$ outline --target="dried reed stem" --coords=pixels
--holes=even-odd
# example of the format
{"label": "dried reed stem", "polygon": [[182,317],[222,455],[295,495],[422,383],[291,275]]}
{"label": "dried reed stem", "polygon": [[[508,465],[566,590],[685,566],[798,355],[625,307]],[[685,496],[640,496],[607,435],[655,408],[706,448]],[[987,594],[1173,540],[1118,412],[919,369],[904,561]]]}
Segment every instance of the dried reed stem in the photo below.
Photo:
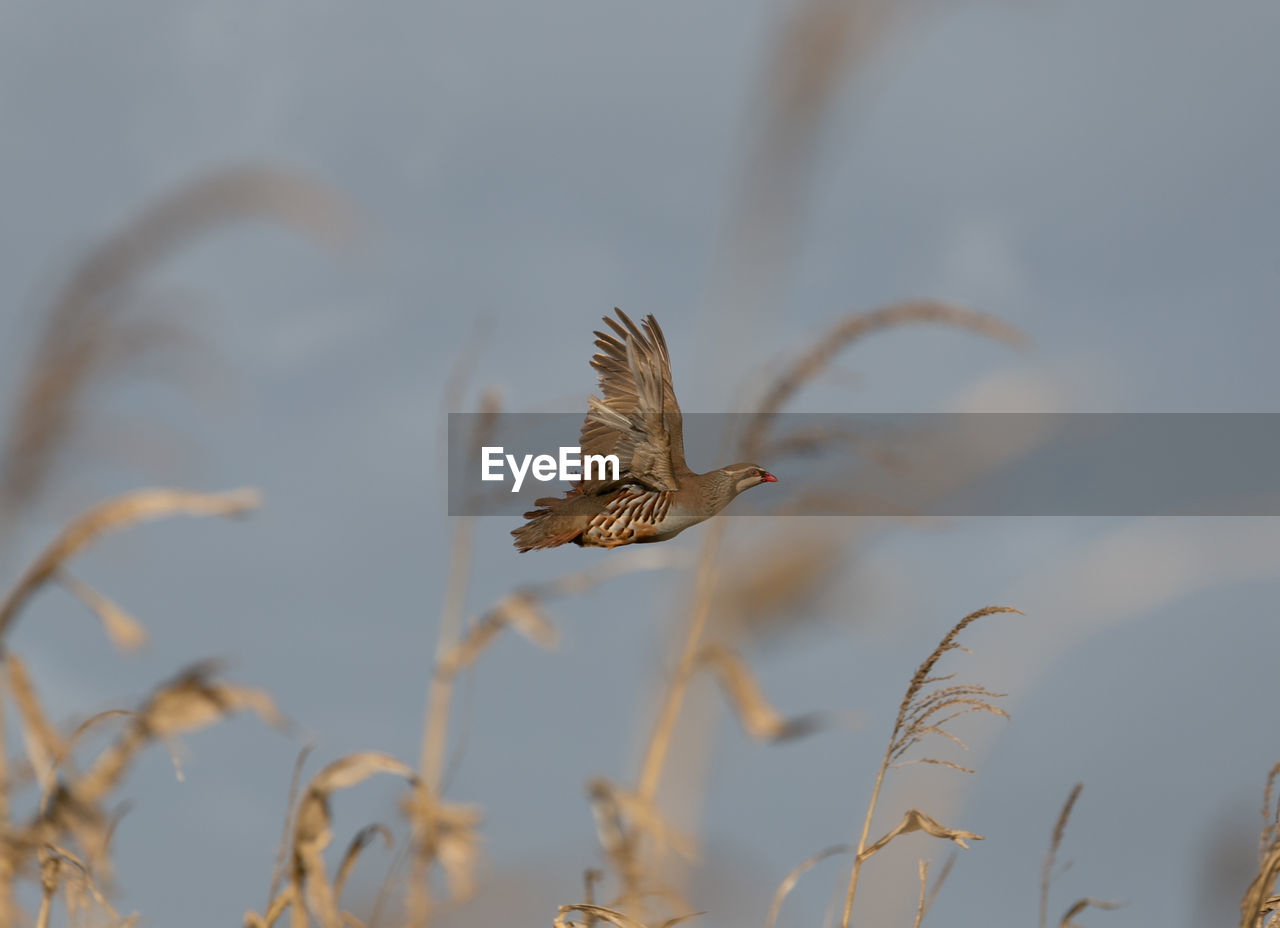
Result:
{"label": "dried reed stem", "polygon": [[334,247],[346,242],[354,228],[352,209],[329,188],[294,173],[269,167],[245,165],[199,177],[151,201],[144,210],[101,240],[73,269],[49,307],[33,362],[19,387],[14,416],[0,452],[0,525],[12,520],[29,504],[47,482],[59,453],[80,421],[80,404],[98,381],[137,348],[145,348],[156,333],[155,325],[129,328],[121,314],[138,296],[138,285],[150,270],[199,235],[226,224],[255,218],[274,222]]}
{"label": "dried reed stem", "polygon": [[674,728],[689,681],[697,667],[703,633],[711,610],[717,554],[724,529],[724,521],[719,519],[712,522],[704,536],[697,569],[689,623],[679,662],[673,673],[644,753],[636,792],[643,802],[652,802],[656,794]]}
{"label": "dried reed stem", "polygon": [[[448,575],[427,698],[418,772],[421,807],[413,818],[415,847],[408,892],[409,919],[412,925],[423,926],[429,923],[431,902],[429,879],[437,842],[437,827],[440,823],[442,779],[455,674],[444,671],[444,665],[457,651],[462,635],[463,611],[469,578],[475,521],[467,516],[455,520]],[[477,448],[484,444],[498,411],[497,395],[491,391],[483,394],[472,444]]]}
{"label": "dried reed stem", "polygon": [[[848,928],[861,867],[872,851],[867,842],[872,820],[886,773],[903,752],[926,734],[939,734],[956,739],[940,727],[950,718],[973,711],[984,711],[1005,715],[986,700],[999,696],[978,686],[951,686],[929,692],[925,688],[933,683],[944,682],[948,678],[932,676],[932,672],[937,663],[947,652],[959,648],[956,639],[963,630],[980,618],[996,613],[1019,612],[1009,607],[991,606],[971,613],[953,627],[929,656],[917,669],[910,682],[900,706],[892,733],[876,775],[870,799],[867,806],[846,891],[840,926]],[[960,711],[941,719],[936,718],[938,713],[958,706]]]}
{"label": "dried reed stem", "polygon": [[[433,829],[431,808],[439,804],[454,675],[439,672],[438,665],[456,649],[461,634],[463,605],[468,582],[474,529],[473,519],[464,517],[455,521],[448,577],[427,700],[419,766],[423,796],[428,807],[425,816],[428,830]],[[409,912],[411,925],[425,925],[429,922],[431,901],[429,881],[429,862],[421,855],[415,855],[409,889]],[[432,834],[416,836],[420,847],[430,848],[434,843]]]}
{"label": "dried reed stem", "polygon": [[827,366],[835,356],[850,344],[874,332],[907,324],[936,323],[968,330],[1019,347],[1026,341],[1019,331],[995,317],[972,309],[932,300],[916,300],[892,304],[879,309],[849,316],[839,321],[829,332],[774,379],[753,414],[742,442],[745,457],[751,459],[764,444],[768,428],[779,411],[803,385],[811,380]]}
{"label": "dried reed stem", "polygon": [[1076,802],[1082,791],[1083,783],[1075,783],[1061,809],[1052,832],[1050,844],[1042,865],[1041,873],[1039,923],[1040,928],[1046,928],[1050,885],[1052,881],[1054,864],[1065,833],[1065,829]]}
{"label": "dried reed stem", "polygon": [[839,854],[852,853],[854,849],[851,845],[843,844],[829,847],[806,859],[792,869],[777,887],[764,923],[765,928],[774,928],[783,903],[803,874],[822,861]]}

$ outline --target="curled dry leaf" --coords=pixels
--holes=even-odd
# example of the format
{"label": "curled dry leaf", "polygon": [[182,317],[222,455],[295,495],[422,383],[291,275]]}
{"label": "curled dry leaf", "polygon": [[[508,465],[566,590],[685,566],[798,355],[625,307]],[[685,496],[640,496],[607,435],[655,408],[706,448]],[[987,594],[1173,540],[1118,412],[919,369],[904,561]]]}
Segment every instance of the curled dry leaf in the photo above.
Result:
{"label": "curled dry leaf", "polygon": [[257,507],[260,502],[259,493],[247,489],[209,494],[173,489],[147,489],[115,497],[97,505],[74,519],[35,560],[0,604],[0,639],[4,636],[16,615],[34,592],[55,577],[65,562],[79,553],[101,536],[146,521],[174,515],[211,516],[237,515]]}
{"label": "curled dry leaf", "polygon": [[952,841],[961,847],[967,849],[969,840],[984,840],[983,836],[970,832],[946,827],[927,815],[915,809],[909,809],[898,824],[878,840],[869,846],[859,855],[861,859],[865,860],[889,844],[893,839],[902,834],[921,831],[932,836]]}
{"label": "curled dry leaf", "polygon": [[[303,793],[294,819],[292,884],[295,900],[305,900],[307,906],[326,928],[341,928],[342,920],[337,907],[336,897],[325,871],[323,852],[331,841],[329,798],[334,791],[351,787],[378,773],[394,774],[416,784],[417,779],[411,768],[387,754],[371,751],[347,755],[329,764],[313,777]],[[295,902],[295,914],[301,911]]]}
{"label": "curled dry leaf", "polygon": [[712,670],[744,729],[753,739],[764,741],[780,741],[807,734],[817,728],[818,720],[815,714],[786,720],[768,703],[750,670],[736,653],[720,645],[712,645],[703,649],[699,657],[699,664]]}
{"label": "curled dry leaf", "polygon": [[[585,903],[565,905],[559,908],[553,923],[554,928],[579,928],[579,923],[568,920],[568,916],[575,912],[587,915],[590,921],[602,920],[619,928],[647,928],[644,924],[614,909]],[[658,928],[671,928],[687,920],[697,917],[704,913],[690,913],[665,920]]]}
{"label": "curled dry leaf", "polygon": [[442,658],[438,666],[439,672],[449,677],[470,666],[504,628],[511,628],[540,647],[550,650],[557,645],[558,636],[548,617],[541,609],[535,595],[530,592],[516,592],[506,595],[478,621],[474,623],[463,638]]}

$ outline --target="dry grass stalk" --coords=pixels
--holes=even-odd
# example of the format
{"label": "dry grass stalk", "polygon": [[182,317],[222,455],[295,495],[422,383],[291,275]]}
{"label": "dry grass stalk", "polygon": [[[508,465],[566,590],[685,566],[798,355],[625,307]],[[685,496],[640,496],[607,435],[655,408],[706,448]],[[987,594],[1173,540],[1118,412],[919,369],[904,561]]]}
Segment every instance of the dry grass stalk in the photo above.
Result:
{"label": "dry grass stalk", "polygon": [[932,886],[926,889],[929,866],[929,861],[925,860],[919,861],[920,894],[918,900],[916,914],[913,923],[913,928],[919,928],[950,873],[957,857],[953,852],[947,859]]}
{"label": "dry grass stalk", "polygon": [[1020,332],[997,318],[978,311],[937,301],[920,300],[893,304],[873,311],[851,315],[843,319],[771,382],[750,420],[740,444],[745,458],[754,459],[767,442],[769,430],[776,415],[803,385],[815,378],[847,346],[871,333],[908,324],[935,323],[965,329],[1016,346],[1021,346],[1025,341]]}
{"label": "dry grass stalk", "polygon": [[[661,884],[653,875],[657,861],[649,859],[649,853],[658,859],[671,844],[672,835],[657,810],[656,795],[664,764],[688,683],[697,670],[703,635],[710,615],[715,586],[716,553],[724,527],[723,520],[713,520],[704,534],[694,584],[689,623],[678,664],[672,672],[645,748],[634,792],[620,791],[601,777],[588,782],[588,793],[602,848],[621,886],[616,904],[636,904],[646,896],[655,895],[679,900],[679,894]],[[686,848],[690,858],[695,850],[690,840]]]}
{"label": "dry grass stalk", "polygon": [[[442,670],[458,653],[462,631],[464,601],[468,583],[474,533],[474,519],[466,517],[455,518],[447,584],[441,610],[432,675],[428,691],[418,768],[420,796],[415,797],[410,818],[414,826],[412,870],[408,895],[408,914],[410,926],[428,925],[431,910],[430,873],[436,860],[435,853],[442,843],[442,831],[449,829],[438,809],[442,809],[441,791],[455,673]],[[483,445],[499,410],[496,394],[488,391],[482,398],[472,446],[477,449]]]}
{"label": "dry grass stalk", "polygon": [[856,849],[847,843],[829,847],[813,855],[794,867],[780,883],[775,892],[764,923],[766,928],[774,928],[783,903],[798,882],[800,877],[817,864],[833,856],[851,853]]}
{"label": "dry grass stalk", "polygon": [[285,814],[267,895],[267,911],[269,915],[274,901],[278,897],[280,885],[285,876],[290,837],[292,833],[293,819],[297,806],[297,797],[303,769],[306,761],[314,749],[314,744],[309,743],[299,750],[291,774]]}
{"label": "dry grass stalk", "polygon": [[1075,805],[1082,791],[1083,783],[1075,783],[1061,809],[1052,832],[1050,844],[1041,868],[1039,926],[1043,928],[1047,925],[1047,917],[1050,887],[1053,879],[1056,857],[1064,836],[1066,826]]}
{"label": "dry grass stalk", "polygon": [[335,899],[341,900],[343,890],[350,873],[361,853],[377,838],[382,838],[385,849],[390,850],[395,844],[390,830],[384,825],[375,823],[363,828],[353,837],[345,852],[333,882]]}
{"label": "dry grass stalk", "polygon": [[696,669],[703,633],[710,613],[715,586],[716,560],[725,524],[723,518],[712,522],[704,533],[698,561],[690,610],[690,620],[679,662],[672,676],[643,757],[636,793],[647,802],[652,802],[656,794],[672,733],[688,683]]}
{"label": "dry grass stalk", "polygon": [[141,280],[157,264],[201,234],[234,221],[263,218],[335,246],[348,239],[352,225],[350,209],[331,189],[287,171],[246,165],[195,180],[156,200],[149,208],[107,237],[75,267],[50,306],[30,370],[21,386],[13,423],[0,458],[0,526],[19,514],[49,479],[56,458],[81,418],[79,406],[95,383],[165,333],[155,322],[121,319],[123,312],[138,301]]}
{"label": "dry grass stalk", "polygon": [[41,553],[0,603],[0,642],[5,637],[17,614],[35,592],[47,583],[58,579],[64,564],[104,534],[121,530],[141,522],[175,515],[224,516],[238,515],[255,508],[261,503],[257,491],[244,489],[210,494],[173,489],[148,489],[128,493],[98,504],[75,519]]}
{"label": "dry grass stalk", "polygon": [[781,272],[792,255],[797,221],[803,216],[810,176],[824,116],[847,75],[879,46],[890,26],[915,4],[901,0],[805,0],[787,6],[761,89],[759,132],[748,150],[740,194],[730,221],[730,232],[721,248],[726,267],[720,272],[734,288],[720,302],[740,315],[758,313],[771,304],[780,284]]}
{"label": "dry grass stalk", "polygon": [[[933,672],[938,662],[950,651],[963,649],[958,643],[957,638],[969,625],[983,617],[999,613],[1022,613],[1010,607],[992,606],[973,612],[956,624],[914,673],[900,705],[888,745],[877,773],[863,823],[846,891],[840,928],[848,928],[861,866],[873,854],[899,834],[916,830],[953,841],[966,848],[965,840],[979,837],[970,833],[948,829],[917,810],[909,810],[896,828],[870,846],[867,840],[885,775],[891,767],[900,765],[908,751],[930,735],[941,736],[963,747],[962,743],[945,727],[958,717],[976,712],[988,713],[1007,718],[1007,714],[992,702],[1002,696],[976,684],[948,684],[954,675],[935,676]],[[967,769],[948,761],[923,757],[924,761],[960,770]]]}
{"label": "dry grass stalk", "polygon": [[[1059,814],[1052,832],[1050,844],[1043,863],[1041,873],[1040,926],[1045,928],[1046,924],[1050,886],[1056,875],[1054,871],[1057,855],[1065,835],[1065,830],[1075,805],[1082,791],[1083,783],[1078,783],[1073,786]],[[1058,924],[1058,928],[1081,928],[1071,920],[1079,914],[1089,908],[1104,910],[1111,910],[1121,907],[1122,903],[1085,897],[1077,900],[1065,911]]]}
{"label": "dry grass stalk", "polygon": [[1280,778],[1280,762],[1271,768],[1265,781],[1262,810],[1262,826],[1259,839],[1259,860],[1257,872],[1241,899],[1241,928],[1261,928],[1276,922],[1276,912],[1280,910],[1280,894],[1275,893],[1276,882],[1280,875],[1280,798],[1275,798],[1276,785]]}
{"label": "dry grass stalk", "polygon": [[928,879],[929,861],[925,859],[919,859],[917,863],[919,887],[916,911],[913,919],[912,928],[920,928],[926,913],[928,894]]}

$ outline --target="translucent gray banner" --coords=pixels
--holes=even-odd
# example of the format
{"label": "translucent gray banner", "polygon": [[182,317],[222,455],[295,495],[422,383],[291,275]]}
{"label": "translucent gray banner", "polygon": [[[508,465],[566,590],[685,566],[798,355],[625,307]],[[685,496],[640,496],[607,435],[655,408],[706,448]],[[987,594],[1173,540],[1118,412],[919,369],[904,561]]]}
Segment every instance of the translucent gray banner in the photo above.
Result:
{"label": "translucent gray banner", "polygon": [[[724,510],[726,515],[1000,516],[1280,516],[1280,414],[780,414],[765,420],[743,414],[688,413],[682,419],[688,466],[699,474],[748,459],[775,475],[778,481],[751,488]],[[448,508],[451,515],[521,516],[538,497],[561,496],[572,484],[559,476],[581,473],[581,460],[574,464],[583,414],[450,414],[448,442]]]}

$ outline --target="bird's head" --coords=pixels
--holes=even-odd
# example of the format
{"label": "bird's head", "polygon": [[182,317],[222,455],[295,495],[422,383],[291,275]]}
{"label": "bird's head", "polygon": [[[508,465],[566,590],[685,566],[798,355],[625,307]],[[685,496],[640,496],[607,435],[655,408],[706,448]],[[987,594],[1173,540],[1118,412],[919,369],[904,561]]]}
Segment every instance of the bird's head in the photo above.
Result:
{"label": "bird's head", "polygon": [[762,483],[777,482],[777,478],[759,465],[744,462],[730,466],[723,470],[727,483],[732,488],[735,495]]}

